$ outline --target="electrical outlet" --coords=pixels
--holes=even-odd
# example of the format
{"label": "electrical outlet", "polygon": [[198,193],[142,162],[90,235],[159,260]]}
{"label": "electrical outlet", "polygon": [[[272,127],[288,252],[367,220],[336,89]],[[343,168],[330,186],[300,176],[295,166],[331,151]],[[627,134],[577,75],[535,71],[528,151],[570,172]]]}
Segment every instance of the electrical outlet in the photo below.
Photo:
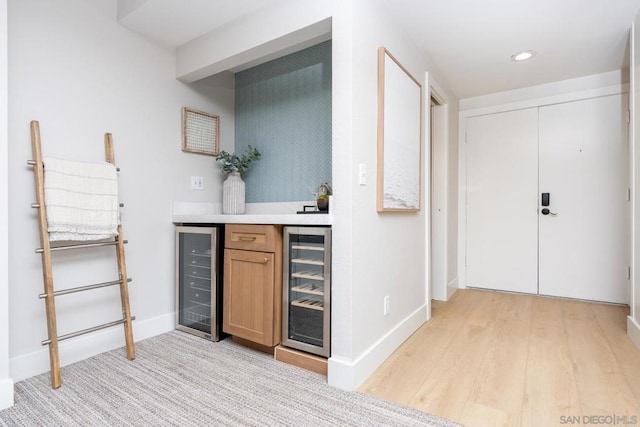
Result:
{"label": "electrical outlet", "polygon": [[389,297],[388,295],[384,297],[383,304],[383,312],[384,316],[390,315],[389,314],[390,310]]}
{"label": "electrical outlet", "polygon": [[191,185],[191,189],[194,190],[203,190],[204,188],[204,181],[203,177],[199,176],[191,176],[190,179]]}

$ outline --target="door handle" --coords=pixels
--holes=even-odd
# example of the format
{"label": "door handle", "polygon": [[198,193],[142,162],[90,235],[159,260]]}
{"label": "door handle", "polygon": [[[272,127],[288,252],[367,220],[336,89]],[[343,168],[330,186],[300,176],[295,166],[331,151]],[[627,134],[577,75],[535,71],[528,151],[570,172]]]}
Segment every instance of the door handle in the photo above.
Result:
{"label": "door handle", "polygon": [[545,208],[541,210],[541,213],[544,215],[550,215],[555,217],[556,215],[557,217],[557,213],[552,212],[547,208]]}

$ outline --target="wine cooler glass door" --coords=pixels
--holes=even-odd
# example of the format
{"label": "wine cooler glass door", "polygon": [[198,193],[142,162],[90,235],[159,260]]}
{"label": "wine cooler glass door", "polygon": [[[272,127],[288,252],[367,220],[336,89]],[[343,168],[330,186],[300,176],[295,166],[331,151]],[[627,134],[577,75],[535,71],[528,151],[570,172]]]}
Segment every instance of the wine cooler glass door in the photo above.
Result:
{"label": "wine cooler glass door", "polygon": [[178,292],[178,324],[209,334],[211,333],[212,309],[212,261],[211,234],[180,233],[179,256],[179,264],[180,268]]}
{"label": "wine cooler glass door", "polygon": [[328,314],[330,302],[329,295],[329,286],[328,249],[324,230],[320,228],[321,234],[302,234],[288,233],[288,269],[286,297],[287,305],[286,337],[289,344],[295,347],[321,355],[328,356],[328,335],[329,319]]}

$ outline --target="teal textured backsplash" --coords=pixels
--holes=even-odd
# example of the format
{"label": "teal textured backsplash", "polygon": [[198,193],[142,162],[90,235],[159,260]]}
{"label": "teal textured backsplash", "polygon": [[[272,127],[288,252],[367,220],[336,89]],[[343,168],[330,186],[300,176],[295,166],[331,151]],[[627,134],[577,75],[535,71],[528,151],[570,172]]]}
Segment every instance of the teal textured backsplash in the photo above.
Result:
{"label": "teal textured backsplash", "polygon": [[332,160],[332,98],[331,85],[332,79],[331,40],[238,73],[235,77],[235,150],[237,154],[243,153],[248,145],[258,148],[262,155],[261,159],[252,165],[245,175],[247,202],[279,202],[309,200],[313,198],[309,189],[315,189],[323,182],[331,182]]}

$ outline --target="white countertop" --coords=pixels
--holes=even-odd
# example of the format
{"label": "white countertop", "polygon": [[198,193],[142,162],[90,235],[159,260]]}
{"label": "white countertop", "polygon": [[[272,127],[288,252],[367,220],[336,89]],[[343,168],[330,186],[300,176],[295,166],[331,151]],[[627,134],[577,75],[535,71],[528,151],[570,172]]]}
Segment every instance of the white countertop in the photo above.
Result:
{"label": "white countertop", "polygon": [[303,205],[310,205],[314,202],[304,202],[262,203],[246,203],[246,213],[241,215],[235,215],[221,214],[221,204],[210,203],[178,202],[173,202],[172,222],[179,224],[195,223],[208,224],[224,224],[231,223],[254,224],[310,225],[332,225],[332,214],[299,214],[295,212],[303,210]]}

